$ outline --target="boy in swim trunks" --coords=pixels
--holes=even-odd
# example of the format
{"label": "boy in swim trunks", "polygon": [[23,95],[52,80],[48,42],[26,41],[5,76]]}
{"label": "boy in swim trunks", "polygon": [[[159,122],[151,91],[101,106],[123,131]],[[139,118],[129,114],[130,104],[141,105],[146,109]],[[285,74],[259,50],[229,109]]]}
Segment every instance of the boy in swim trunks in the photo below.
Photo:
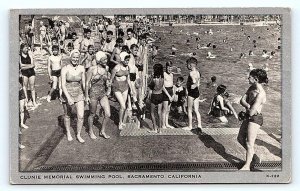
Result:
{"label": "boy in swim trunks", "polygon": [[186,90],[182,85],[184,80],[182,76],[178,77],[176,82],[175,89],[175,94],[173,102],[175,105],[177,109],[178,114],[181,115],[182,115],[184,111],[184,113],[188,113],[186,111],[185,105],[186,99]]}
{"label": "boy in swim trunks", "polygon": [[170,108],[172,100],[173,102],[175,92],[174,91],[173,79],[172,66],[172,62],[167,62],[166,65],[166,71],[163,73],[164,77],[163,97],[163,114],[162,112],[163,119],[163,123],[162,127],[163,129],[168,128],[173,129],[174,127],[168,124],[170,123],[168,123]]}
{"label": "boy in swim trunks", "polygon": [[62,57],[59,53],[59,48],[57,45],[53,45],[52,48],[53,55],[49,56],[48,61],[48,73],[50,80],[50,81],[52,84],[52,86],[47,97],[47,101],[50,102],[51,102],[51,98],[53,93],[57,88],[57,83],[59,86],[59,93],[60,97],[62,94],[61,83],[61,79],[60,77],[61,73],[61,69]]}
{"label": "boy in swim trunks", "polygon": [[93,45],[94,47],[94,41],[95,40],[91,39],[91,31],[90,29],[86,29],[85,34],[86,37],[82,40],[80,48],[80,52],[82,53],[86,53],[88,51],[88,47],[89,45]]}
{"label": "boy in swim trunks", "polygon": [[187,67],[190,71],[187,82],[187,87],[188,97],[187,101],[188,107],[188,126],[183,128],[185,130],[192,130],[193,128],[192,119],[192,115],[193,107],[196,115],[197,121],[197,124],[198,122],[197,128],[201,130],[202,129],[201,120],[201,116],[199,110],[199,106],[200,86],[200,74],[196,67],[198,63],[198,61],[196,58],[192,57],[186,61],[187,65]]}

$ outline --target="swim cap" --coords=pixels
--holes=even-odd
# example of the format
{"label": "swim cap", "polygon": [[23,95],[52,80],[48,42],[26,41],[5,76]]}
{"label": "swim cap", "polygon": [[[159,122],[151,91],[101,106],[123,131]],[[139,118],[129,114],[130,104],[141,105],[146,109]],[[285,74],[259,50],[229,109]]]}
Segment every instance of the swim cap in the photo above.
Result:
{"label": "swim cap", "polygon": [[77,49],[75,49],[70,52],[70,56],[71,58],[73,54],[76,53],[80,54],[79,50]]}
{"label": "swim cap", "polygon": [[130,55],[126,52],[121,52],[120,55],[121,61],[124,61],[126,56]]}
{"label": "swim cap", "polygon": [[95,55],[96,59],[96,62],[101,62],[99,61],[103,58],[107,58],[107,55],[102,51],[98,51]]}

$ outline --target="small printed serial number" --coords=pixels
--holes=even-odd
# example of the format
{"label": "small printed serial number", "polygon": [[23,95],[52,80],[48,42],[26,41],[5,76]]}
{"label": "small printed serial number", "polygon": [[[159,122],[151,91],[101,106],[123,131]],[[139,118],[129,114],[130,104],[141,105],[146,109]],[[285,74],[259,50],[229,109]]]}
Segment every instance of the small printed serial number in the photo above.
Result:
{"label": "small printed serial number", "polygon": [[269,174],[265,176],[268,178],[279,178],[279,175],[277,174]]}

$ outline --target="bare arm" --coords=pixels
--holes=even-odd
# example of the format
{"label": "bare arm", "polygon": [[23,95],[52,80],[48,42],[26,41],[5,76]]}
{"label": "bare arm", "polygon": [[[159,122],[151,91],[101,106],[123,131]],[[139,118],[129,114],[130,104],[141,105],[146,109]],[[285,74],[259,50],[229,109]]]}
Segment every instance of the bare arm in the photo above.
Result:
{"label": "bare arm", "polygon": [[217,97],[218,102],[219,100],[220,105],[220,109],[225,111],[229,111],[224,105],[224,100],[219,94]]}
{"label": "bare arm", "polygon": [[114,60],[116,52],[116,48],[114,48],[110,58],[110,62],[112,62],[116,64],[120,64],[118,62]]}
{"label": "bare arm", "polygon": [[86,89],[85,90],[85,96],[86,98],[89,97],[89,89],[93,73],[93,71],[94,67],[92,65],[87,72],[87,74],[85,84]]}
{"label": "bare arm", "polygon": [[81,61],[81,65],[83,65],[86,60],[88,56],[86,53],[84,57]]}
{"label": "bare arm", "polygon": [[119,70],[119,65],[116,65],[113,69],[111,74],[110,83],[111,84],[112,84],[115,77],[116,72]]}
{"label": "bare arm", "polygon": [[227,100],[226,105],[233,113],[236,119],[238,119],[238,117],[237,113],[229,100]]}
{"label": "bare arm", "polygon": [[85,46],[85,40],[82,40],[80,47],[80,52],[82,53],[86,53],[87,52],[87,48]]}
{"label": "bare arm", "polygon": [[81,76],[82,75],[81,83],[84,93],[85,91],[86,85],[85,87],[86,79],[85,81],[86,78],[85,73],[85,69],[82,65],[81,68],[82,72]]}
{"label": "bare arm", "polygon": [[164,85],[163,86],[163,91],[169,98],[170,100],[171,98],[171,97],[167,90],[166,89]]}
{"label": "bare arm", "polygon": [[21,57],[20,59],[20,68],[23,69],[29,69],[34,67],[34,65],[32,64],[23,64],[21,61]]}
{"label": "bare arm", "polygon": [[246,101],[247,97],[247,94],[246,94],[241,98],[240,103],[245,109],[246,107],[246,110],[250,109],[250,103],[249,105]]}
{"label": "bare arm", "polygon": [[49,56],[48,61],[48,74],[51,79],[51,61]]}

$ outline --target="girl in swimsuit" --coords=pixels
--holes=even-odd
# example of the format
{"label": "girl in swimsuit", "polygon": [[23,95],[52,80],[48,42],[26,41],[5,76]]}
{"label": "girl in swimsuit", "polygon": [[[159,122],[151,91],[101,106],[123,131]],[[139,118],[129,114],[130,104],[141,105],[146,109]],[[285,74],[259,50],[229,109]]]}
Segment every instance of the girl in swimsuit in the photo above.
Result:
{"label": "girl in swimsuit", "polygon": [[262,69],[253,69],[250,73],[248,80],[250,85],[251,85],[245,94],[241,99],[240,103],[246,110],[246,114],[240,129],[238,137],[238,141],[246,150],[246,162],[240,170],[245,170],[249,171],[252,160],[254,159],[254,162],[260,162],[259,157],[255,154],[254,147],[255,142],[259,128],[263,125],[263,117],[261,113],[263,105],[266,103],[266,93],[263,87],[263,83],[267,84],[268,80],[267,73]]}
{"label": "girl in swimsuit", "polygon": [[120,55],[120,59],[121,63],[115,66],[112,71],[111,80],[113,80],[113,88],[114,94],[118,101],[120,105],[119,120],[119,126],[118,124],[119,129],[123,129],[125,125],[126,115],[125,115],[127,96],[128,98],[129,77],[128,79],[129,71],[128,64],[130,57],[129,53],[123,52]]}
{"label": "girl in swimsuit", "polygon": [[[19,107],[20,123],[20,127],[25,128],[23,129],[27,129],[29,128],[28,126],[24,124],[25,110],[27,108],[27,104],[28,100],[25,86],[23,84],[23,80],[21,76],[19,78]],[[23,146],[19,140],[19,147],[20,149],[24,149],[25,148],[24,144]]]}
{"label": "girl in swimsuit", "polygon": [[52,46],[52,51],[53,55],[49,56],[48,61],[48,73],[50,80],[52,83],[52,87],[47,97],[47,101],[50,102],[51,102],[51,98],[52,94],[57,88],[57,84],[59,84],[59,93],[60,97],[62,94],[61,83],[61,79],[60,74],[61,76],[61,70],[62,56],[58,54],[59,52],[59,48],[57,45],[53,45],[55,46]]}
{"label": "girl in swimsuit", "polygon": [[[153,78],[149,86],[150,91],[149,89],[148,99],[150,99],[151,103],[151,118],[153,126],[153,130],[152,130],[149,132],[159,133],[162,126],[162,110],[163,90],[164,81],[163,76],[163,66],[160,64],[156,64],[153,66],[154,74]],[[158,109],[157,113],[159,117],[158,125],[156,125],[155,110],[157,105]]]}
{"label": "girl in swimsuit", "polygon": [[86,73],[91,66],[92,66],[92,62],[95,58],[95,54],[94,47],[93,45],[89,45],[88,47],[88,51],[86,52],[84,57],[81,62],[82,64],[83,65],[84,65]]}
{"label": "girl in swimsuit", "polygon": [[33,103],[33,107],[36,107],[37,105],[36,101],[35,82],[35,69],[34,71],[35,65],[33,59],[31,55],[28,51],[28,45],[26,44],[22,44],[20,47],[21,52],[20,55],[20,66],[21,72],[23,79],[24,86],[28,89],[28,84],[29,84],[31,92],[32,99]]}
{"label": "girl in swimsuit", "polygon": [[199,93],[200,87],[200,74],[198,70],[196,68],[198,62],[196,58],[192,57],[186,61],[187,63],[187,67],[190,71],[189,76],[187,82],[187,87],[188,97],[187,101],[188,107],[188,126],[183,128],[185,130],[191,130],[193,129],[192,124],[192,116],[193,106],[196,115],[198,126],[197,124],[197,128],[201,130],[202,129],[201,120],[201,116],[199,110],[199,101],[200,91]]}
{"label": "girl in swimsuit", "polygon": [[94,118],[97,110],[97,106],[98,102],[99,102],[104,111],[104,115],[102,125],[101,131],[100,131],[99,135],[104,137],[106,139],[110,138],[110,136],[106,135],[105,130],[108,120],[111,114],[110,111],[110,106],[108,98],[108,94],[109,96],[111,92],[110,82],[109,84],[110,78],[110,74],[108,71],[108,67],[106,66],[107,62],[107,57],[102,57],[97,65],[93,66],[91,66],[86,74],[87,78],[86,80],[86,84],[85,99],[86,103],[89,103],[90,109],[90,114],[88,119],[89,129],[89,134],[92,139],[96,139],[97,138],[93,132],[93,128]]}
{"label": "girl in swimsuit", "polygon": [[70,118],[72,109],[72,105],[76,107],[77,115],[77,133],[76,137],[81,144],[85,142],[81,137],[81,130],[83,125],[84,109],[84,96],[83,92],[85,91],[85,70],[83,65],[79,65],[79,61],[80,53],[78,50],[73,50],[70,55],[70,64],[68,64],[62,68],[61,73],[62,87],[63,93],[62,97],[64,112],[64,123],[66,128],[68,141],[72,141],[73,139],[70,132]]}

